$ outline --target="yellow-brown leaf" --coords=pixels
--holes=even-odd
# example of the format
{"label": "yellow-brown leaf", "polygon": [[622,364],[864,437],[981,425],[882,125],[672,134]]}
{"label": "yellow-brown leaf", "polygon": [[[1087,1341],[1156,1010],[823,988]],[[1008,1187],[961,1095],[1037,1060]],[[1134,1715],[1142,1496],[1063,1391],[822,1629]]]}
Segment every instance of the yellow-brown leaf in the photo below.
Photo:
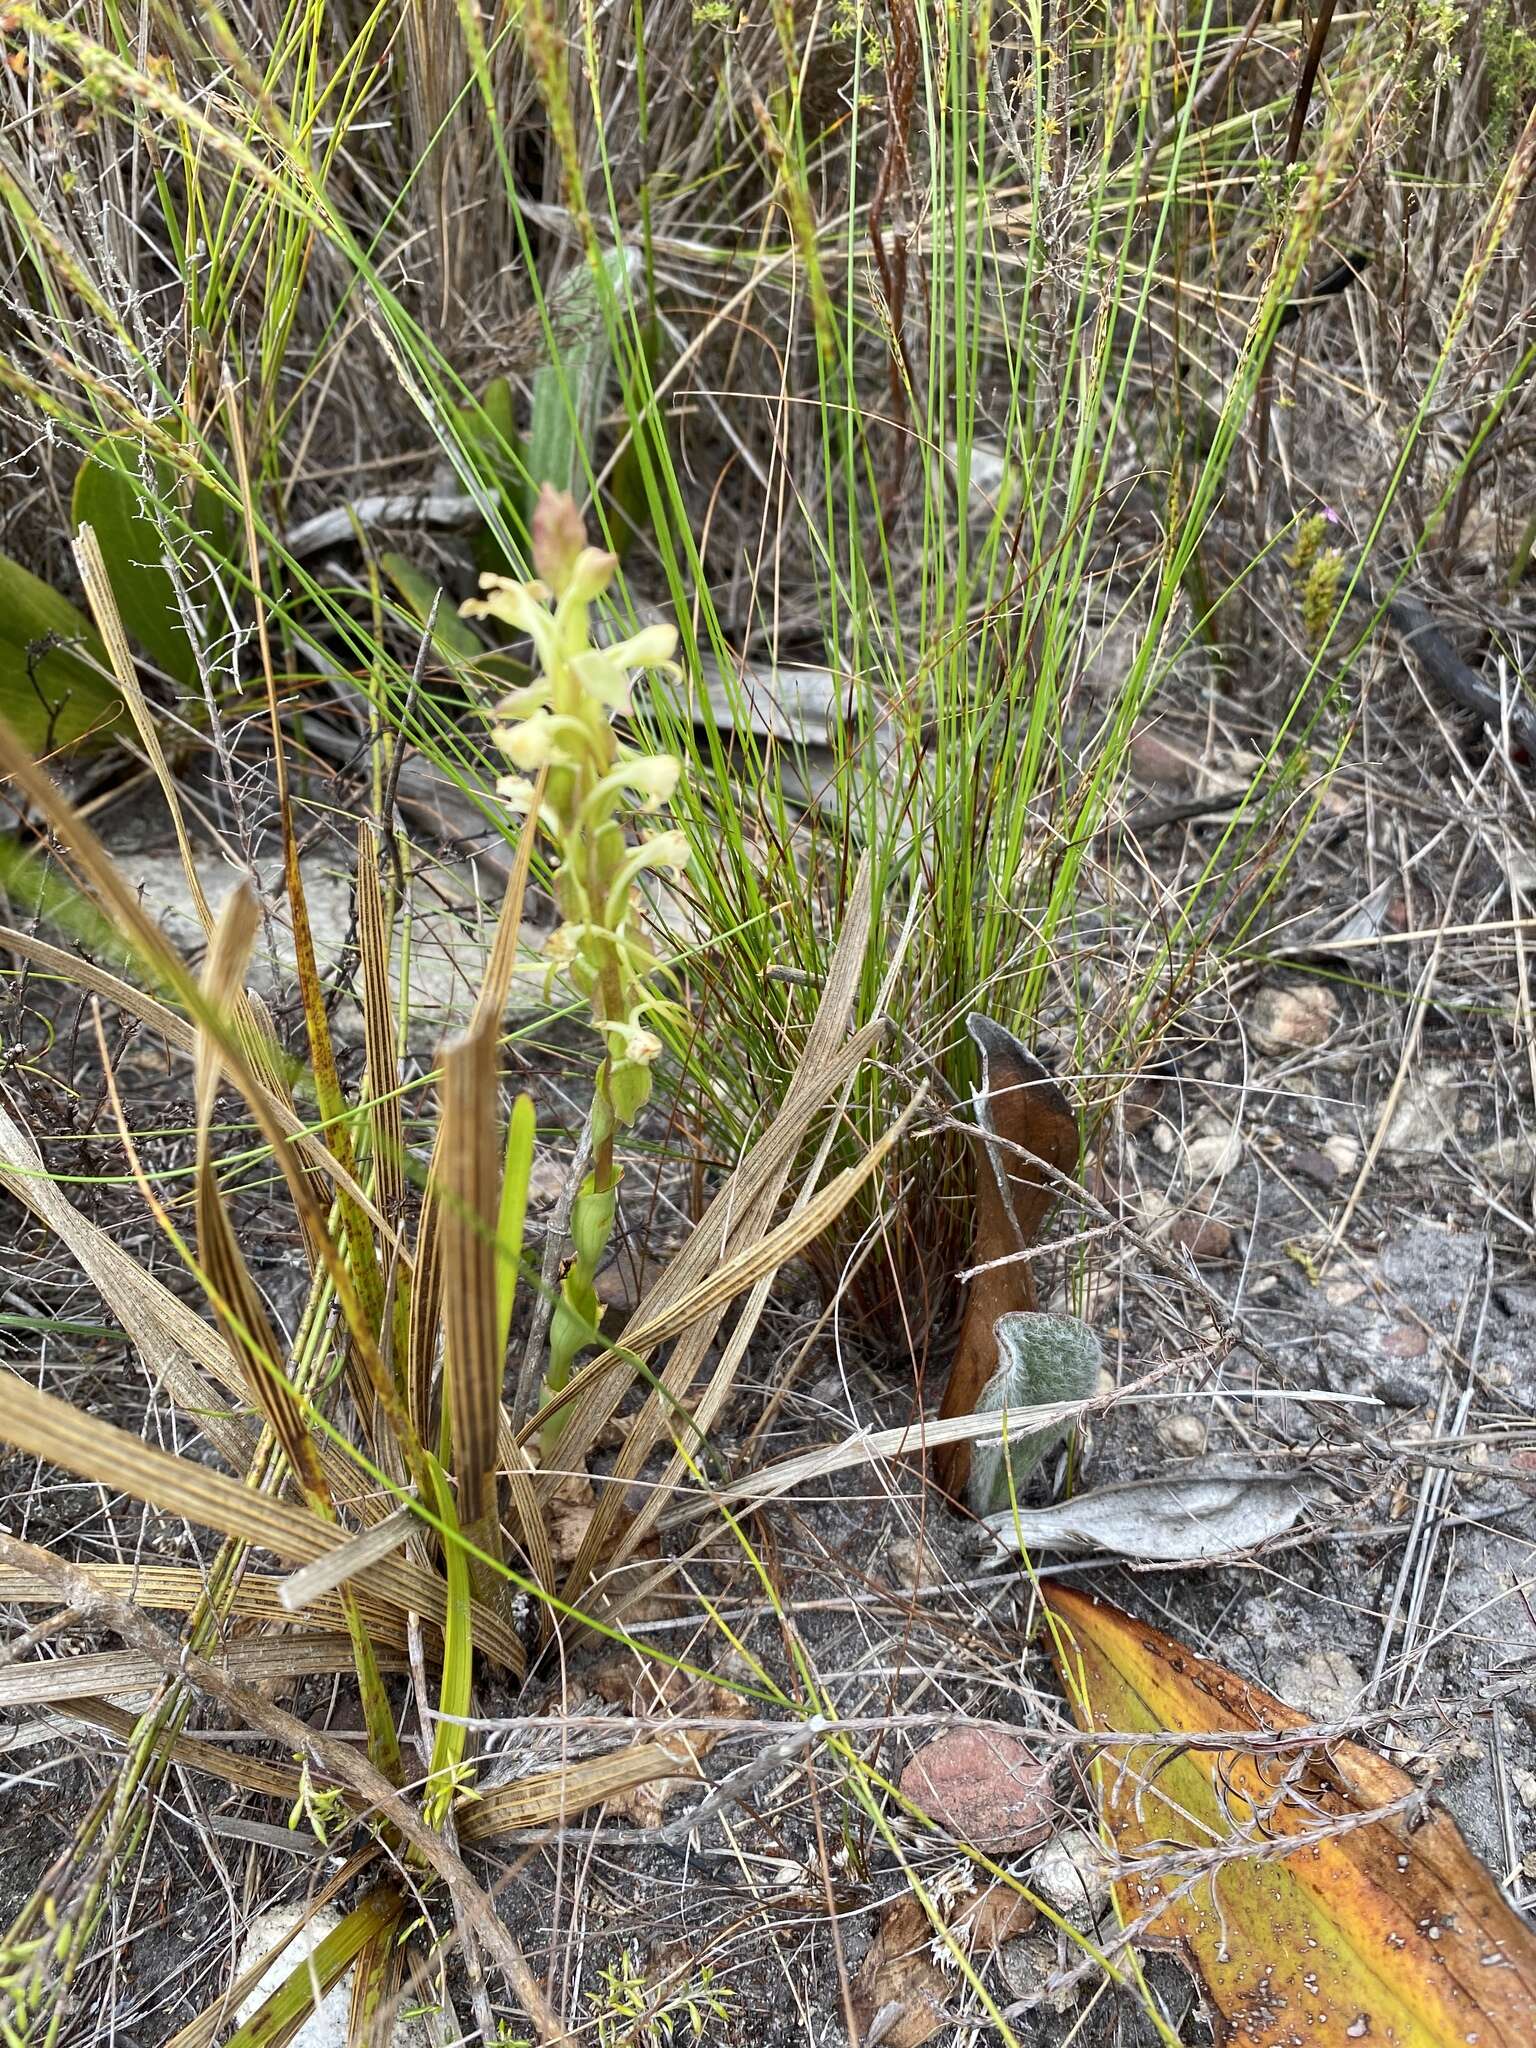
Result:
{"label": "yellow-brown leaf", "polygon": [[1122,1919],[1148,1939],[1179,1943],[1197,1969],[1230,2039],[1250,2048],[1359,2043],[1385,2048],[1527,2048],[1536,2026],[1536,1942],[1450,1821],[1405,1774],[1360,1744],[1310,1739],[1305,1718],[1243,1678],[1199,1656],[1167,1634],[1083,1593],[1052,1587],[1044,1597],[1058,1625],[1057,1666],[1084,1729],[1150,1737],[1144,1742],[1106,1744],[1094,1766],[1101,1816],[1123,1866],[1115,1897]]}

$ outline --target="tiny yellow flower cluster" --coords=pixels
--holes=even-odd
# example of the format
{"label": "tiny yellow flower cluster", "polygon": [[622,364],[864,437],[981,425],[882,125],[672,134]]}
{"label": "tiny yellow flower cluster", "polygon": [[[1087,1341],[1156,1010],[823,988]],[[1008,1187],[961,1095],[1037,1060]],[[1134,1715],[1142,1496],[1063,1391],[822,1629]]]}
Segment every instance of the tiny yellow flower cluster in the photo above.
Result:
{"label": "tiny yellow flower cluster", "polygon": [[623,825],[625,810],[652,814],[671,799],[682,768],[673,756],[641,753],[619,741],[612,718],[628,709],[635,672],[671,668],[677,636],[673,625],[657,624],[606,647],[592,645],[590,607],[608,588],[618,564],[614,555],[588,545],[582,517],[570,495],[543,487],[532,528],[535,580],[523,583],[490,574],[481,578],[485,595],[462,606],[466,616],[494,616],[533,641],[535,678],[499,703],[493,737],[516,771],[498,781],[498,792],[518,811],[534,803],[534,773],[547,770],[540,820],[557,849],[556,895],[563,922],[548,944],[545,961],[586,998],[605,1041],[608,1067],[600,1085],[620,1123],[631,1124],[649,1095],[649,1070],[662,1043],[649,1023],[662,1004],[648,983],[657,963],[641,927],[633,885],[645,870],[683,870],[689,858],[689,843],[680,831],[661,831],[630,844]]}
{"label": "tiny yellow flower cluster", "polygon": [[499,703],[494,737],[515,771],[497,783],[501,795],[524,814],[538,804],[539,824],[555,846],[554,890],[562,921],[544,951],[548,971],[563,976],[588,1003],[605,1048],[595,1079],[590,1125],[594,1166],[574,1201],[570,1226],[572,1251],[550,1329],[546,1388],[558,1392],[602,1316],[594,1283],[614,1225],[618,1174],[612,1157],[616,1127],[632,1124],[650,1096],[652,1068],[663,1047],[656,1025],[670,1007],[655,986],[656,960],[644,930],[635,883],[647,871],[684,869],[691,853],[684,833],[665,829],[632,842],[625,825],[630,814],[656,812],[673,797],[682,767],[673,756],[643,753],[621,741],[612,721],[628,708],[635,673],[670,668],[678,636],[671,625],[654,625],[608,646],[593,645],[590,606],[607,591],[617,567],[616,556],[589,545],[580,513],[571,495],[543,486],[532,524],[533,581],[520,582],[490,574],[481,578],[484,595],[461,608],[469,616],[493,616],[532,640],[534,679]]}

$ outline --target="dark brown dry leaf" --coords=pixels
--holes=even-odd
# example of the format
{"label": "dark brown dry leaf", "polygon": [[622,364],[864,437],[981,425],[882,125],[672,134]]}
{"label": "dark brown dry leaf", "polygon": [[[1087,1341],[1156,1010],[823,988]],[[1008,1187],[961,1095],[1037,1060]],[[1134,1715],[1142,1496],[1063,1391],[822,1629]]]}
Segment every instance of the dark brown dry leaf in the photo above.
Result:
{"label": "dark brown dry leaf", "polygon": [[900,1778],[901,1794],[930,1819],[959,1840],[990,1855],[1020,1852],[1036,1846],[1050,1834],[1056,1821],[1050,1770],[1021,1738],[990,1728],[964,1728],[946,1732],[925,1745],[907,1764]]}
{"label": "dark brown dry leaf", "polygon": [[1232,1247],[1232,1231],[1226,1223],[1209,1215],[1193,1212],[1176,1217],[1167,1227],[1165,1234],[1167,1243],[1176,1250],[1184,1250],[1198,1263],[1221,1261],[1228,1256]]}
{"label": "dark brown dry leaf", "polygon": [[[943,1418],[974,1414],[981,1390],[997,1368],[996,1323],[1004,1314],[1035,1311],[1037,1303],[1030,1262],[1012,1255],[1034,1243],[1056,1196],[1049,1176],[1030,1171],[1030,1157],[1063,1174],[1076,1168],[1080,1145],[1078,1125],[1067,1099],[1039,1061],[1006,1030],[977,1014],[967,1025],[982,1054],[982,1121],[999,1142],[976,1138],[976,1221],[970,1264],[982,1268],[973,1281],[940,1413]],[[935,1471],[941,1485],[956,1500],[964,1500],[971,1462],[971,1445],[960,1441],[935,1453]]]}
{"label": "dark brown dry leaf", "polygon": [[609,1803],[609,1815],[638,1827],[655,1827],[680,1796],[696,1790],[701,1777],[700,1762],[745,1711],[739,1695],[706,1679],[690,1679],[684,1671],[644,1669],[623,1655],[603,1661],[591,1674],[590,1684],[602,1699],[622,1713],[639,1717],[677,1716],[678,1721],[707,1724],[669,1728],[664,1721],[649,1732],[648,1747],[675,1767],[671,1772],[661,1770],[615,1792]]}
{"label": "dark brown dry leaf", "polygon": [[[956,2017],[951,2007],[964,1983],[953,1966],[947,1969],[938,1959],[943,1947],[922,1901],[908,1892],[890,1902],[882,1912],[875,1938],[851,1986],[852,2004],[861,2039],[880,2048],[919,2048]],[[1034,1907],[1006,1884],[994,1883],[980,1894],[958,1902],[948,1921],[955,1944],[975,1959],[1030,1931],[1037,1917]]]}
{"label": "dark brown dry leaf", "polygon": [[596,1495],[591,1479],[585,1472],[572,1472],[562,1477],[555,1492],[544,1505],[544,1515],[552,1556],[557,1569],[565,1570],[578,1555],[596,1510]]}

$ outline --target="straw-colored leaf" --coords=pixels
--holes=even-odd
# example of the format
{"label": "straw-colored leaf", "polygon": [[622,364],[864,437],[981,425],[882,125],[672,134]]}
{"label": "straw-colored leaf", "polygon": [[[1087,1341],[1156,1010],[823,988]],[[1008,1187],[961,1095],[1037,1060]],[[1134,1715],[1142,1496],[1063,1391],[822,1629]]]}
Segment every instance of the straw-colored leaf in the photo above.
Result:
{"label": "straw-colored leaf", "polygon": [[[78,1567],[91,1582],[105,1592],[130,1598],[148,1611],[190,1612],[208,1592],[209,1575],[200,1568],[138,1562],[118,1566],[91,1562]],[[304,1568],[325,1578],[325,1590],[307,1594],[301,1606],[305,1621],[335,1633],[346,1628],[344,1609],[334,1590],[348,1576],[398,1549],[397,1529],[405,1511],[357,1537],[345,1539],[315,1566]],[[230,1591],[227,1613],[282,1626],[291,1625],[295,1610],[286,1596],[300,1574],[284,1576],[245,1570]],[[42,1580],[0,1565],[0,1601],[26,1605],[56,1605],[56,1598]],[[404,1647],[406,1637],[401,1613],[376,1598],[365,1595],[359,1602],[371,1630],[390,1647]],[[368,1544],[367,1556],[359,1557],[358,1545]],[[375,1547],[383,1536],[389,1539],[386,1549]]]}
{"label": "straw-colored leaf", "polygon": [[576,1761],[559,1769],[534,1773],[490,1789],[459,1809],[458,1831],[464,1843],[483,1843],[512,1832],[566,1821],[637,1786],[665,1779],[698,1779],[697,1765],[680,1760],[677,1750],[654,1740]]}
{"label": "straw-colored leaf", "polygon": [[390,936],[379,870],[377,836],[366,819],[358,825],[356,891],[359,954],[362,971],[366,1069],[363,1090],[370,1122],[376,1201],[387,1218],[398,1218],[404,1195],[404,1132],[398,1084],[395,1023],[389,976]]}
{"label": "straw-colored leaf", "polygon": [[[218,1048],[207,1031],[199,1029],[195,1052],[195,1193],[199,1255],[209,1294],[232,1355],[241,1362],[254,1403],[267,1419],[311,1506],[329,1508],[329,1494],[303,1409],[289,1382],[285,1354],[241,1253],[224,1202],[212,1149],[212,1120],[221,1074]],[[223,1013],[242,984],[260,913],[253,893],[243,884],[228,896],[214,932],[202,981],[210,1009]]]}
{"label": "straw-colored leaf", "polygon": [[[319,1559],[345,1540],[348,1532],[299,1506],[272,1498],[189,1459],[181,1459],[34,1387],[9,1370],[0,1372],[0,1439],[78,1476],[230,1536],[296,1565]],[[396,1557],[365,1568],[358,1576],[358,1589],[402,1612],[418,1612],[443,1628],[447,1600],[442,1580],[408,1559]],[[487,1608],[475,1608],[476,1645],[496,1661],[521,1671],[525,1660],[518,1636]]]}
{"label": "straw-colored leaf", "polygon": [[[899,1142],[920,1097],[860,1163],[835,1177],[781,1224],[725,1261],[717,1273],[701,1281],[672,1308],[650,1321],[637,1317],[640,1328],[625,1331],[624,1346],[642,1354],[667,1337],[728,1304],[738,1293],[771,1280],[779,1268],[821,1235]],[[616,1482],[607,1489],[572,1568],[568,1585],[577,1589],[600,1555],[618,1509],[607,1504],[618,1499],[622,1489]],[[675,1377],[673,1360],[663,1378],[661,1395],[654,1395],[657,1416],[676,1416],[686,1386],[667,1385]],[[692,1450],[698,1441],[697,1424],[684,1434],[684,1451]],[[624,1463],[631,1466],[636,1458],[627,1435]],[[665,1490],[658,1497],[646,1525],[665,1504]],[[732,1364],[742,1355],[737,1349]]]}
{"label": "straw-colored leaf", "polygon": [[[0,1667],[0,1709],[46,1706],[56,1701],[88,1699],[143,1690],[158,1684],[163,1673],[153,1660],[131,1650],[29,1661]],[[230,1678],[254,1684],[352,1670],[353,1650],[349,1637],[292,1632],[280,1635],[240,1639],[229,1643],[213,1662]],[[389,1660],[392,1669],[405,1669],[405,1656],[398,1652]]]}
{"label": "straw-colored leaf", "polygon": [[[670,1305],[682,1334],[658,1386],[627,1430],[611,1485],[605,1490],[570,1572],[567,1594],[582,1586],[600,1558],[615,1565],[634,1553],[664,1509],[691,1455],[721,1412],[780,1265],[826,1225],[879,1163],[875,1154],[818,1195],[804,1189],[793,1213],[777,1231],[772,1226],[798,1144],[779,1141],[772,1164],[751,1187],[743,1186],[723,1211],[718,1199],[704,1223],[719,1212],[730,1233],[731,1254],[710,1274],[691,1241],[666,1277],[675,1291]],[[867,859],[860,868],[802,1060],[787,1092],[779,1122],[803,1128],[840,1086],[838,1052],[844,1050],[845,1080],[858,1069],[847,1061],[845,1042],[868,940],[872,900],[871,870]],[[653,1488],[621,1537],[616,1534],[626,1482],[638,1474],[655,1442],[667,1429],[677,1433],[681,1405],[709,1354],[735,1286],[720,1294],[720,1286],[746,1273],[739,1286],[753,1290],[660,1485]],[[649,1335],[658,1318],[654,1291],[624,1333],[624,1346],[641,1353],[659,1340]],[[799,1228],[815,1217],[807,1236],[794,1243]],[[870,1044],[881,1027],[878,1022],[867,1029]],[[562,1463],[570,1460],[562,1437]]]}
{"label": "straw-colored leaf", "polygon": [[[202,1740],[194,1736],[175,1734],[161,1737],[161,1755],[163,1760],[214,1778],[226,1784],[280,1800],[291,1808],[303,1788],[301,1773],[295,1765],[273,1763],[248,1754],[235,1747]],[[74,1722],[103,1731],[130,1746],[137,1741],[141,1725],[141,1717],[98,1699],[59,1702],[53,1710],[56,1726]]]}

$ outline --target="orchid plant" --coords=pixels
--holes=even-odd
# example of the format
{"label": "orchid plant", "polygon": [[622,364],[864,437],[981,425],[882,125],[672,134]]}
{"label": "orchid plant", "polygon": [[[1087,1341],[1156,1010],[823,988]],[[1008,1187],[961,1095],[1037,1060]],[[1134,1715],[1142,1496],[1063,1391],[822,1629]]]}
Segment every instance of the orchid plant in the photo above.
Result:
{"label": "orchid plant", "polygon": [[644,930],[637,881],[648,870],[682,871],[690,857],[687,838],[674,829],[631,838],[630,818],[659,812],[676,790],[682,766],[674,756],[640,751],[620,740],[613,719],[627,710],[636,672],[673,669],[677,632],[671,624],[650,625],[628,638],[602,646],[593,643],[591,608],[607,591],[618,566],[616,556],[588,544],[583,518],[571,495],[543,486],[532,523],[533,581],[482,575],[483,596],[461,607],[468,616],[493,616],[533,641],[535,678],[499,703],[493,737],[515,771],[498,781],[498,791],[516,812],[538,811],[539,826],[554,847],[554,894],[562,922],[547,944],[544,961],[586,1001],[604,1045],[589,1116],[593,1166],[577,1195],[571,1218],[572,1253],[551,1324],[545,1389],[559,1392],[602,1315],[594,1281],[613,1228],[619,1172],[614,1163],[615,1132],[634,1123],[650,1095],[652,1067],[663,1046],[655,1025],[670,1004],[657,988],[657,961]]}

